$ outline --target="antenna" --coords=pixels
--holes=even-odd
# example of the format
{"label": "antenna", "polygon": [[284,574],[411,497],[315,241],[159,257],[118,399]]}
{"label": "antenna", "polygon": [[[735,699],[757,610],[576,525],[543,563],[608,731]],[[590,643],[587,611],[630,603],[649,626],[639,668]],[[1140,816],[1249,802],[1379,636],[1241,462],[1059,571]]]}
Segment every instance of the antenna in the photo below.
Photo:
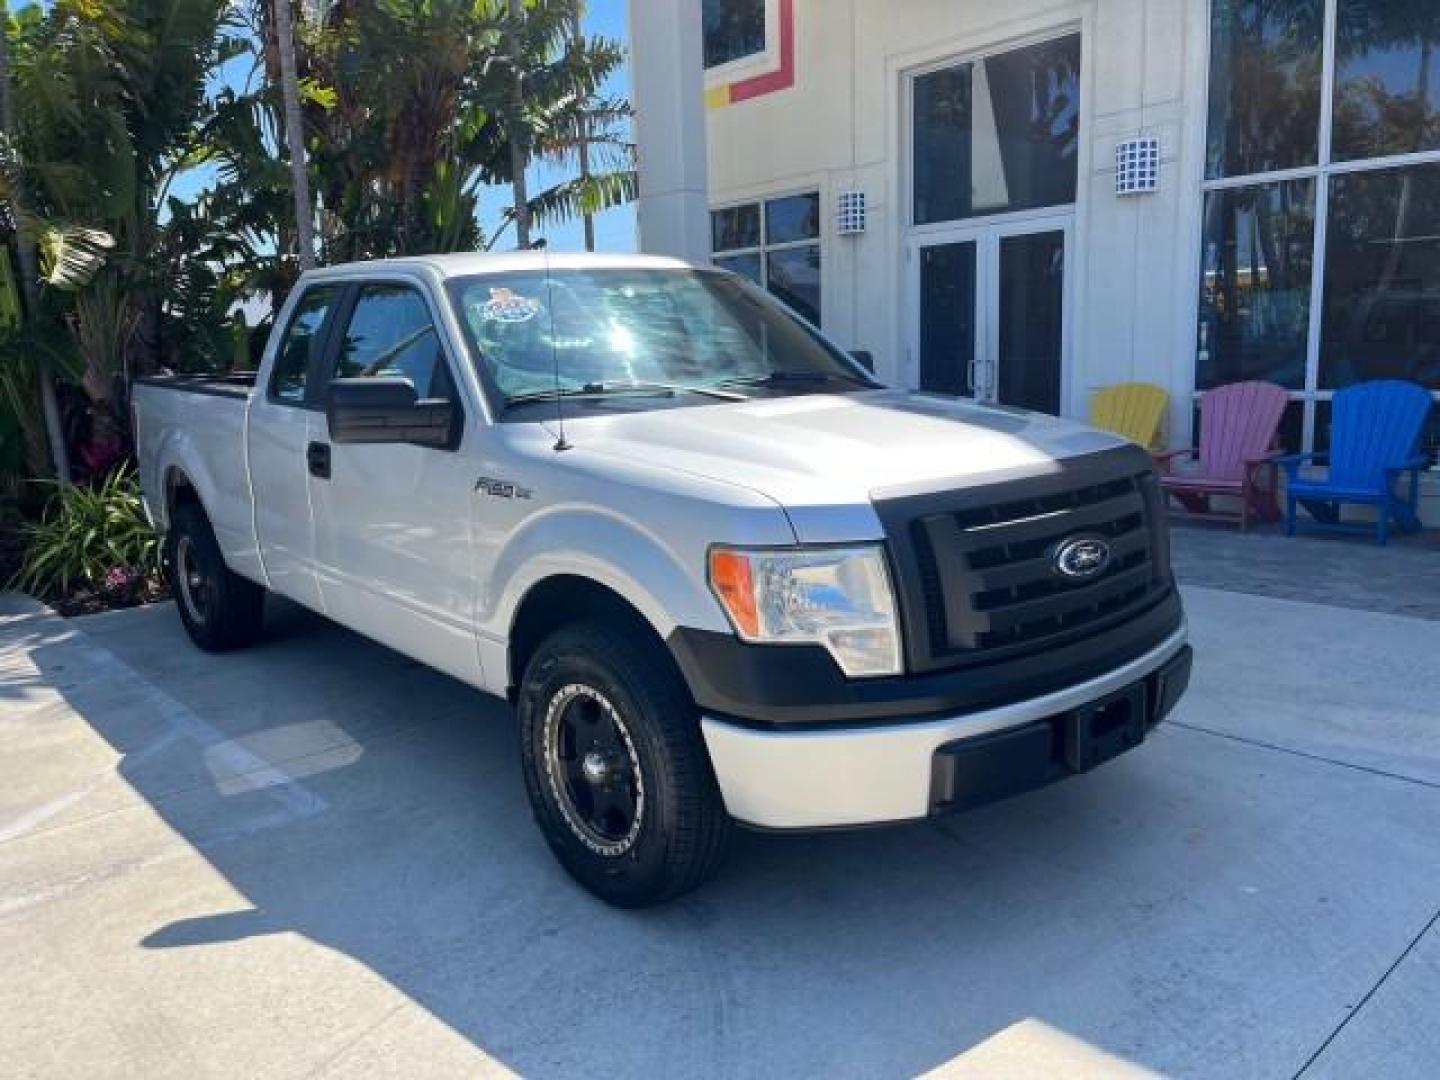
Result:
{"label": "antenna", "polygon": [[565,439],[564,418],[564,398],[561,391],[560,366],[558,350],[556,343],[554,298],[550,258],[548,249],[542,249],[547,297],[547,305],[554,377],[555,399],[558,437],[553,449],[558,453],[571,449],[572,445]]}

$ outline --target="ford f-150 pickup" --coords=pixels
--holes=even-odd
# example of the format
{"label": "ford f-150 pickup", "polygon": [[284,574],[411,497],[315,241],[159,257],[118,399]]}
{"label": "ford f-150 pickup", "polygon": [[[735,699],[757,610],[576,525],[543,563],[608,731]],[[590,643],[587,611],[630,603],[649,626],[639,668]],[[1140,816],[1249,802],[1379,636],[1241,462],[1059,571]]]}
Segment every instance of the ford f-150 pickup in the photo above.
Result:
{"label": "ford f-150 pickup", "polygon": [[196,645],[215,652],[249,644],[261,631],[266,593],[278,594],[517,706],[523,773],[537,823],[560,862],[582,885],[619,906],[653,904],[697,886],[717,870],[734,825],[798,831],[913,821],[1006,797],[1091,768],[1139,744],[1186,690],[1191,658],[1154,471],[1147,453],[1109,434],[1008,408],[887,388],[817,330],[738,276],[657,258],[526,254],[433,257],[339,266],[305,274],[287,300],[255,375],[141,379],[132,394],[147,513],[162,534],[179,617]]}

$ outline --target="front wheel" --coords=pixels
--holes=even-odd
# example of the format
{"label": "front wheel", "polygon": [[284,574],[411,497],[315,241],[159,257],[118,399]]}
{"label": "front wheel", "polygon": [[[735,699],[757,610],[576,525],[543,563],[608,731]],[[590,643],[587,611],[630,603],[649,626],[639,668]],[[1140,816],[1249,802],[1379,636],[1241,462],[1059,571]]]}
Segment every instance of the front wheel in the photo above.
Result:
{"label": "front wheel", "polygon": [[696,710],[679,677],[657,645],[632,627],[593,621],[558,631],[540,647],[527,669],[519,700],[523,770],[535,818],[558,860],[577,881],[604,901],[623,907],[641,907],[667,900],[693,889],[713,876],[722,862],[731,826],[701,737]]}

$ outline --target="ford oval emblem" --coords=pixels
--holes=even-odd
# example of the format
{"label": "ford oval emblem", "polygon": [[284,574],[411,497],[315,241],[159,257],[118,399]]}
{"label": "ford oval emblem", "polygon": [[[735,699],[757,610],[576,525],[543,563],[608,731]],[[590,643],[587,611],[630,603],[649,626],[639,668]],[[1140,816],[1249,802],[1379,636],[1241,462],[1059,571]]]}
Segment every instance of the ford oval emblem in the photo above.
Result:
{"label": "ford oval emblem", "polygon": [[1070,580],[1087,580],[1098,576],[1108,567],[1111,559],[1111,548],[1105,539],[1095,534],[1067,538],[1059,543],[1053,551],[1053,565],[1058,574]]}

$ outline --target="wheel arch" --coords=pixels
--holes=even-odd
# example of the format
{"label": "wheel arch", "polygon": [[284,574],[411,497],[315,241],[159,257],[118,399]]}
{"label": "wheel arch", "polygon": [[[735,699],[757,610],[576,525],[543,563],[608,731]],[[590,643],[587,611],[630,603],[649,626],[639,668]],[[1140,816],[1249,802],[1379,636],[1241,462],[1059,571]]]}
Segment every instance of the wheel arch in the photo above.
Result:
{"label": "wheel arch", "polygon": [[651,641],[670,662],[674,662],[662,633],[640,608],[616,589],[593,578],[573,573],[555,573],[531,584],[516,607],[509,623],[506,677],[508,694],[513,698],[531,659],[545,639],[563,627],[585,620],[615,620],[631,627]]}

